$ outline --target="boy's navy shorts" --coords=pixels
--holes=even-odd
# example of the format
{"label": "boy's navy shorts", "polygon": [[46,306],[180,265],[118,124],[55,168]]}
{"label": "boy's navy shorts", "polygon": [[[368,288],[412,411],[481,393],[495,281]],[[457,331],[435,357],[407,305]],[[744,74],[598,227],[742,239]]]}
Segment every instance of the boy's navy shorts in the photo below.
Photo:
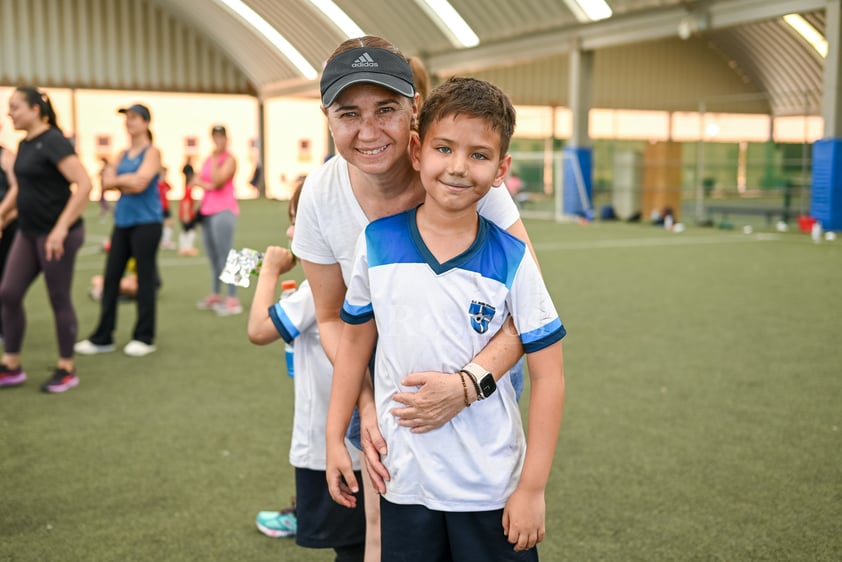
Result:
{"label": "boy's navy shorts", "polygon": [[[365,543],[365,528],[366,524],[362,488],[357,495],[357,508],[350,509],[336,503],[330,496],[327,484],[325,471],[305,469],[295,467],[296,493],[296,515],[298,523],[296,542],[300,546],[310,548],[333,548],[361,544]],[[362,473],[354,472],[358,482],[362,482]]]}
{"label": "boy's navy shorts", "polygon": [[475,512],[445,512],[431,510],[421,505],[406,505],[394,504],[380,497],[381,539],[381,557],[384,562],[461,562],[473,560],[492,561],[521,561],[538,562],[537,548],[516,552],[503,532],[502,523],[503,510]]}

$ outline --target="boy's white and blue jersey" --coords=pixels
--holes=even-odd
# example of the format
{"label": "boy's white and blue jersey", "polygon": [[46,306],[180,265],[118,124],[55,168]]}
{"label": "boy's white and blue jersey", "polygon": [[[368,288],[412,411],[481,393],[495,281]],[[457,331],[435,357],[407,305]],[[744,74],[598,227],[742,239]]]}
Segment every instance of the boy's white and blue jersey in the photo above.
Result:
{"label": "boy's white and blue jersey", "polygon": [[519,481],[525,450],[525,439],[515,393],[507,374],[498,383],[498,391],[485,400],[473,403],[445,425],[428,433],[414,434],[397,424],[390,410],[401,405],[390,398],[394,393],[409,390],[399,384],[408,373],[425,371],[456,372],[473,359],[512,315],[527,354],[558,342],[566,334],[539,271],[525,243],[480,216],[478,235],[468,251],[440,265],[426,247],[417,228],[415,209],[370,223],[359,240],[351,280],[341,314],[343,321],[354,324],[376,319],[378,339],[374,373],[376,406],[381,430],[390,450],[383,460],[391,475],[385,498],[397,504],[420,504],[437,511],[484,511],[502,508]]}
{"label": "boy's white and blue jersey", "polygon": [[[331,388],[333,368],[322,347],[316,320],[315,307],[309,283],[305,280],[294,293],[269,308],[269,316],[284,341],[294,345],[295,395],[293,430],[289,456],[290,464],[298,468],[324,471],[326,467],[326,442],[325,437],[327,413]],[[351,454],[354,470],[360,470],[358,454]]]}

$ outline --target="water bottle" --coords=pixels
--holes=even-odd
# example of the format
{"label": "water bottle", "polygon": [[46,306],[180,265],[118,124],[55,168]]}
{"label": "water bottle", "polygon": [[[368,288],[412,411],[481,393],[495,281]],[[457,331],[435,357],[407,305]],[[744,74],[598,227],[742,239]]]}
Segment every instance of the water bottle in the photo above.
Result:
{"label": "water bottle", "polygon": [[[294,349],[293,344],[285,342],[285,357],[288,376],[293,379],[294,376]],[[281,288],[282,290],[280,300],[282,301],[287,298],[296,291],[297,285],[296,280],[286,280],[281,283]]]}

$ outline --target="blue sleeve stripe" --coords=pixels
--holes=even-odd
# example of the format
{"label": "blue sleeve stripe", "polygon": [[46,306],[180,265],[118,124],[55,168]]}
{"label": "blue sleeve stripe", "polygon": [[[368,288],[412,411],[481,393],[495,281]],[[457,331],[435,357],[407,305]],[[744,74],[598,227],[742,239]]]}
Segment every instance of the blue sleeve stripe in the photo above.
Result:
{"label": "blue sleeve stripe", "polygon": [[563,338],[567,333],[559,318],[556,319],[542,327],[520,335],[526,353],[530,353],[544,348]]}
{"label": "blue sleeve stripe", "polygon": [[289,318],[278,302],[268,308],[270,318],[281,337],[287,343],[291,343],[300,335],[300,331],[295,326]]}
{"label": "blue sleeve stripe", "polygon": [[354,315],[347,311],[344,307],[340,311],[340,318],[347,324],[357,325],[366,323],[374,317],[373,311],[370,306],[366,307],[355,307],[362,310],[360,314]]}
{"label": "blue sleeve stripe", "polygon": [[368,321],[374,317],[372,305],[370,303],[362,306],[352,305],[346,300],[340,312],[340,316],[343,321],[349,324],[362,324]]}

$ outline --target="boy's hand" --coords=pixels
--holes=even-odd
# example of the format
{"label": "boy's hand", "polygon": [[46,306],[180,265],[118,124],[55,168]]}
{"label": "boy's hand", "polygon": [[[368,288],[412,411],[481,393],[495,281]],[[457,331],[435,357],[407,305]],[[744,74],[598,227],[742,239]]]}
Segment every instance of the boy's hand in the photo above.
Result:
{"label": "boy's hand", "polygon": [[509,542],[515,545],[513,550],[520,551],[530,549],[543,540],[545,535],[545,499],[543,491],[536,492],[524,490],[518,487],[507,502],[503,512],[502,523],[504,532],[507,536]]}
{"label": "boy's hand", "polygon": [[265,271],[269,274],[274,275],[277,277],[286,273],[294,267],[295,263],[295,257],[288,249],[277,246],[269,246],[264,253],[260,270],[261,272]]}
{"label": "boy's hand", "polygon": [[339,504],[352,509],[357,505],[355,494],[359,492],[359,487],[355,477],[351,459],[344,442],[333,445],[329,443],[327,447],[326,478],[331,497]]}

